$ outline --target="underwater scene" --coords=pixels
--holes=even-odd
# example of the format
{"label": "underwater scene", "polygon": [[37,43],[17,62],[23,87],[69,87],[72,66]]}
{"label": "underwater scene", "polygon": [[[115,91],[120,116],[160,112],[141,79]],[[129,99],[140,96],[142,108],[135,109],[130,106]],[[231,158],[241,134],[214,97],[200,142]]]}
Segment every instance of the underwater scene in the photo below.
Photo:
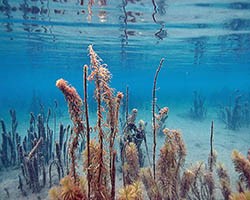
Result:
{"label": "underwater scene", "polygon": [[0,79],[1,83],[0,102],[0,200],[142,200],[250,200],[250,0],[71,0],[0,0]]}

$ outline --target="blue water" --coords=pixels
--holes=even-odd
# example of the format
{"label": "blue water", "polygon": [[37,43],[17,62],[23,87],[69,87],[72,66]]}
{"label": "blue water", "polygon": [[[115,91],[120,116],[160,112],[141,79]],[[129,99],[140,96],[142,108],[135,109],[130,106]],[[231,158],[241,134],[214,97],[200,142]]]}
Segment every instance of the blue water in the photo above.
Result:
{"label": "blue water", "polygon": [[250,74],[249,70],[250,52],[250,22],[249,1],[182,1],[178,2],[172,1],[108,1],[102,5],[96,3],[93,7],[93,18],[88,20],[87,1],[82,7],[78,1],[4,1],[0,4],[1,40],[0,56],[1,62],[1,108],[14,105],[18,106],[19,102],[26,103],[31,97],[34,91],[44,98],[45,103],[49,99],[58,98],[59,93],[54,86],[57,79],[63,77],[81,90],[82,79],[81,74],[83,64],[88,64],[87,48],[88,44],[94,44],[95,49],[109,66],[113,76],[113,85],[118,89],[124,91],[127,84],[142,100],[150,98],[154,72],[162,56],[166,59],[158,82],[161,87],[159,95],[171,97],[175,96],[175,101],[185,95],[189,96],[193,90],[200,90],[205,93],[213,93],[225,88],[232,89],[249,90]]}
{"label": "blue water", "polygon": [[[165,59],[157,84],[157,97],[159,106],[169,106],[178,121],[178,115],[185,116],[192,104],[194,91],[199,91],[206,99],[208,114],[205,126],[208,134],[211,120],[216,120],[219,104],[228,105],[234,91],[238,90],[243,96],[245,101],[250,101],[250,0],[237,1],[231,0],[118,0],[96,1],[92,8],[92,16],[88,15],[87,0],[82,6],[80,0],[73,1],[67,0],[0,0],[0,78],[1,82],[0,103],[0,118],[9,119],[6,114],[10,108],[16,108],[18,116],[27,116],[31,110],[34,97],[47,107],[52,106],[56,98],[60,106],[66,110],[66,106],[63,96],[55,86],[56,80],[62,77],[70,82],[82,94],[82,68],[84,64],[89,64],[89,60],[87,48],[89,44],[93,44],[96,51],[108,66],[113,76],[111,85],[118,90],[125,92],[128,85],[130,93],[130,108],[136,107],[140,110],[149,110],[146,119],[150,122],[151,97],[154,74],[161,58]],[[221,128],[218,132],[222,134],[220,144],[227,140],[233,141],[236,136],[235,132],[225,133],[225,125],[217,119],[217,126]],[[250,133],[249,128],[243,127],[239,132],[243,129],[244,141],[250,141]],[[239,142],[236,146],[245,154],[250,146]],[[204,130],[202,125],[189,119],[185,122]],[[93,84],[90,84],[90,103],[94,102],[93,93]],[[191,149],[193,140],[186,135],[187,141]],[[168,125],[178,128],[175,123],[171,123],[171,111]],[[230,147],[226,153],[230,161],[230,152],[235,147]],[[179,124],[180,128],[184,129],[186,125]],[[96,108],[90,108],[93,112]],[[28,122],[22,122],[28,126]],[[179,122],[183,122],[181,117]],[[182,130],[188,132],[192,130]]]}

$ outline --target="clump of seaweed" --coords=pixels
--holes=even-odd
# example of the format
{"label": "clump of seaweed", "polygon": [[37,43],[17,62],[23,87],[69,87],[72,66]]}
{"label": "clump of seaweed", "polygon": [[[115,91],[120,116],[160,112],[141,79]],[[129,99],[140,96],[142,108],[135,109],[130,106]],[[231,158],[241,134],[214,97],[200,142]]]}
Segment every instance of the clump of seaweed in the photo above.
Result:
{"label": "clump of seaweed", "polygon": [[146,190],[147,194],[150,199],[153,199],[162,200],[162,199],[157,183],[154,179],[150,168],[142,168],[140,172],[140,176]]}
{"label": "clump of seaweed", "polygon": [[[13,166],[19,165],[18,152],[18,144],[22,143],[21,142],[21,137],[18,133],[17,130],[18,122],[16,116],[16,111],[13,109],[12,108],[9,112],[11,117],[11,130],[9,131],[7,131],[5,123],[3,120],[0,120],[1,127],[2,131],[2,143],[0,147],[0,151],[1,163],[5,169],[6,168]],[[1,164],[0,167],[1,169]]]}
{"label": "clump of seaweed", "polygon": [[180,170],[184,163],[186,155],[186,148],[182,139],[181,135],[178,131],[174,130],[164,129],[163,131],[166,136],[166,140],[164,145],[161,149],[160,152],[159,161],[158,159],[156,170],[157,168],[157,181],[158,185],[162,192],[162,195],[163,199],[172,199],[174,195],[175,196],[178,196],[178,184],[180,181]]}
{"label": "clump of seaweed", "polygon": [[[98,185],[99,173],[98,175],[99,169],[99,160],[100,144],[93,140],[91,140],[89,146],[89,154],[87,147],[83,153],[83,162],[84,160],[83,166],[83,170],[85,173],[88,169],[89,176],[90,190],[91,195],[90,197],[94,199],[103,199],[101,198],[108,199],[110,196],[110,194],[107,186],[107,182],[109,178],[108,174],[107,165],[102,165],[102,175],[101,179],[102,189],[100,193],[100,186]],[[105,153],[104,149],[102,155],[105,156],[106,152]],[[88,154],[90,159],[88,162]],[[104,164],[106,163],[105,161]]]}
{"label": "clump of seaweed", "polygon": [[234,193],[231,195],[230,196],[229,200],[250,200],[250,191],[244,191],[246,192]]}
{"label": "clump of seaweed", "polygon": [[[239,129],[242,127],[249,127],[250,123],[250,108],[248,96],[244,94],[239,92],[239,90],[234,91],[230,96],[228,105],[224,106],[220,104],[220,109],[218,113],[218,117],[225,123],[227,129],[234,130],[234,131]],[[233,104],[232,101],[233,97],[234,99]]]}
{"label": "clump of seaweed", "polygon": [[249,189],[250,189],[250,161],[244,157],[241,153],[236,150],[235,149],[232,153],[232,158],[236,172],[240,173],[239,174],[239,178],[240,182],[246,183],[245,184],[246,188]]}
{"label": "clump of seaweed", "polygon": [[86,191],[84,184],[84,182],[80,180],[80,184],[78,185],[75,184],[73,177],[69,176],[66,176],[60,180],[60,187],[52,187],[54,188],[50,189],[49,194],[50,199],[55,200],[62,200],[60,199],[67,200],[87,200],[87,196]]}
{"label": "clump of seaweed", "polygon": [[223,107],[221,106],[219,114],[219,118],[225,123],[227,129],[234,130],[236,130],[240,128],[242,120],[242,107],[241,103],[242,95],[240,95],[240,94],[236,96],[234,101],[234,105],[231,105]]}
{"label": "clump of seaweed", "polygon": [[129,185],[127,185],[119,190],[119,193],[118,200],[143,200],[143,192],[141,187],[141,183],[138,181],[136,181]]}
{"label": "clump of seaweed", "polygon": [[[146,189],[149,199],[167,199],[171,200],[186,199],[193,199],[197,200],[204,199],[215,199],[215,182],[211,168],[215,165],[215,153],[212,154],[213,162],[212,160],[213,165],[208,168],[202,163],[199,163],[191,168],[183,170],[186,154],[186,148],[183,140],[179,131],[174,130],[170,130],[165,128],[163,131],[166,137],[164,146],[161,148],[159,158],[157,162],[156,169],[156,176],[155,181],[152,175],[151,171],[149,168],[141,170],[141,179]],[[213,132],[213,129],[210,130]]]}
{"label": "clump of seaweed", "polygon": [[152,199],[178,199],[187,197],[192,185],[195,180],[195,174],[192,170],[187,170],[182,173],[182,168],[184,164],[186,155],[186,148],[181,136],[180,132],[174,130],[164,129],[163,132],[166,137],[164,146],[161,148],[159,158],[157,162],[156,169],[156,178],[154,179],[150,169],[148,168],[142,169],[140,175],[143,183],[145,187],[149,198]]}
{"label": "clump of seaweed", "polygon": [[230,185],[230,178],[227,172],[222,164],[219,165],[217,169],[217,173],[219,178],[220,184],[220,188],[223,196],[225,200],[227,199],[234,200],[246,200],[250,199],[250,191],[249,193],[250,185],[250,163],[248,159],[244,157],[241,153],[236,150],[235,149],[232,153],[232,160],[234,164],[235,172],[239,173],[238,188],[237,187],[238,193],[234,193],[231,191],[233,191]]}
{"label": "clump of seaweed", "polygon": [[200,94],[199,92],[195,91],[194,90],[194,95],[193,104],[191,108],[190,107],[190,111],[189,114],[192,119],[198,120],[202,121],[201,120],[205,119],[207,113],[207,109],[205,107],[205,97]]}
{"label": "clump of seaweed", "polygon": [[232,192],[230,184],[230,178],[227,171],[223,165],[224,164],[219,164],[217,168],[217,174],[219,178],[220,185],[220,189],[225,200],[228,200]]}
{"label": "clump of seaweed", "polygon": [[[47,166],[53,157],[53,153],[56,153],[57,160],[60,159],[61,154],[59,144],[58,142],[57,145],[56,152],[53,152],[52,148],[53,138],[53,131],[50,129],[49,122],[51,112],[49,108],[46,119],[45,120],[42,114],[38,114],[37,119],[32,112],[30,115],[30,125],[27,131],[27,135],[23,138],[22,143],[20,136],[16,144],[18,151],[17,155],[18,159],[18,163],[21,169],[21,173],[18,177],[18,187],[22,193],[23,197],[27,195],[27,191],[30,189],[34,192],[39,192],[46,185],[47,179]],[[60,179],[63,172],[62,162],[61,164],[59,160],[57,167],[58,171],[58,178]],[[50,165],[49,168],[50,184],[51,182],[51,171],[50,169],[52,165]],[[23,183],[24,180],[26,184]]]}
{"label": "clump of seaweed", "polygon": [[204,199],[215,199],[215,181],[212,172],[206,169],[204,164],[202,163],[197,163],[191,170],[195,175],[193,183],[191,185],[191,189],[189,193],[188,192],[188,197],[195,200]]}
{"label": "clump of seaweed", "polygon": [[125,150],[125,162],[123,166],[124,180],[125,185],[131,184],[136,181],[138,180],[139,176],[139,161],[137,148],[135,143],[131,142],[127,144],[126,143]]}
{"label": "clump of seaweed", "polygon": [[180,196],[181,198],[186,199],[188,196],[188,194],[195,179],[195,175],[191,170],[187,169],[188,170],[184,171],[181,181],[180,186]]}

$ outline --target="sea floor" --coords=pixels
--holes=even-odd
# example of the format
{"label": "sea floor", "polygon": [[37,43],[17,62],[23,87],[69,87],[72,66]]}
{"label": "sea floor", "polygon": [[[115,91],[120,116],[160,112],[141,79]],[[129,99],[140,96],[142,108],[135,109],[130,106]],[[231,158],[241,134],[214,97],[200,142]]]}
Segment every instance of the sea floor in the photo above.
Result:
{"label": "sea floor", "polygon": [[[166,128],[180,130],[187,148],[187,156],[184,168],[188,168],[197,162],[200,161],[207,163],[209,152],[210,154],[210,133],[211,121],[214,120],[214,141],[213,146],[218,155],[217,159],[217,163],[223,163],[230,175],[233,188],[236,188],[236,181],[239,175],[235,173],[231,158],[231,154],[234,149],[237,149],[245,155],[250,147],[250,128],[241,128],[237,131],[233,131],[225,129],[225,125],[218,119],[216,109],[212,107],[208,109],[206,120],[200,121],[196,121],[186,116],[189,109],[189,105],[177,105],[169,108],[170,109],[169,116],[166,123]],[[20,169],[9,168],[0,170],[0,200],[9,199],[48,199],[48,193],[49,187],[45,186],[39,193],[28,193],[28,196],[23,197],[18,187],[18,174],[20,174]],[[149,150],[152,147],[151,122],[152,113],[150,109],[139,109],[138,112],[137,122],[141,119],[148,122],[147,129],[147,139]],[[17,110],[17,118],[19,123],[17,131],[22,135],[25,135],[29,124],[29,113],[26,114]],[[57,120],[57,123],[69,124],[70,122],[65,106],[61,115]],[[160,134],[157,138],[157,155],[164,142],[164,136]],[[117,170],[117,183],[118,187],[122,185],[122,179],[119,170]],[[6,122],[8,128],[10,119],[6,113],[3,118]],[[92,126],[96,120],[94,112],[90,116]],[[9,198],[7,195],[5,189],[6,187],[9,193]],[[80,161],[79,163],[79,171],[82,169]],[[147,157],[144,158],[147,162]],[[52,123],[51,121],[51,126],[53,127]],[[220,199],[219,195],[217,199]],[[152,151],[150,151],[151,156]],[[119,163],[117,165],[119,168]]]}

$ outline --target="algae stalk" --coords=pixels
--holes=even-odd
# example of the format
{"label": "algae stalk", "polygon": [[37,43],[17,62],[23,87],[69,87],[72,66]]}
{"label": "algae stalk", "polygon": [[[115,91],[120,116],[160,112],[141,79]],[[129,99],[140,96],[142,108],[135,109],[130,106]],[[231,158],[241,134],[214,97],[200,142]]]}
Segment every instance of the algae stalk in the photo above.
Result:
{"label": "algae stalk", "polygon": [[88,190],[88,199],[90,199],[90,173],[89,169],[90,161],[90,130],[89,122],[88,109],[88,102],[87,97],[88,99],[87,90],[87,74],[88,66],[86,65],[84,65],[84,102],[85,112],[86,128],[87,145],[87,174]]}
{"label": "algae stalk", "polygon": [[115,200],[115,188],[116,182],[115,184],[116,169],[115,165],[116,157],[116,151],[113,152],[112,160],[112,164],[111,177],[111,196],[112,200]]}
{"label": "algae stalk", "polygon": [[211,173],[213,170],[213,156],[214,158],[213,153],[213,135],[214,123],[212,120],[211,124],[211,128],[210,143],[210,158],[209,169]]}
{"label": "algae stalk", "polygon": [[156,87],[158,75],[161,69],[162,65],[164,61],[164,59],[163,57],[160,61],[160,63],[156,71],[154,79],[152,95],[152,111],[153,127],[153,176],[155,180],[155,170],[156,172],[155,166],[156,168],[155,164],[155,160],[156,154],[155,156],[156,148],[156,129],[155,124],[156,126],[155,113],[156,97]]}
{"label": "algae stalk", "polygon": [[[97,95],[96,93],[97,99],[97,117],[98,115],[97,122],[97,126],[99,139],[100,149],[100,156],[99,154],[100,163],[98,175],[98,181],[99,187],[101,184],[101,176],[102,172],[103,158],[103,132],[101,124],[102,117],[101,108],[101,94],[99,82],[99,80],[97,77],[96,84],[96,89]],[[97,76],[98,78],[98,74],[97,72]]]}
{"label": "algae stalk", "polygon": [[[56,132],[56,122],[57,124],[56,115],[56,110],[58,106],[58,104],[56,100],[54,100],[54,107],[53,111],[54,125],[53,129],[54,131],[53,139],[52,143],[55,142]],[[54,153],[54,145],[52,145],[52,150]]]}
{"label": "algae stalk", "polygon": [[129,89],[127,85],[126,90],[126,116],[125,114],[126,126],[127,124],[128,116],[129,104],[128,106],[129,102]]}

